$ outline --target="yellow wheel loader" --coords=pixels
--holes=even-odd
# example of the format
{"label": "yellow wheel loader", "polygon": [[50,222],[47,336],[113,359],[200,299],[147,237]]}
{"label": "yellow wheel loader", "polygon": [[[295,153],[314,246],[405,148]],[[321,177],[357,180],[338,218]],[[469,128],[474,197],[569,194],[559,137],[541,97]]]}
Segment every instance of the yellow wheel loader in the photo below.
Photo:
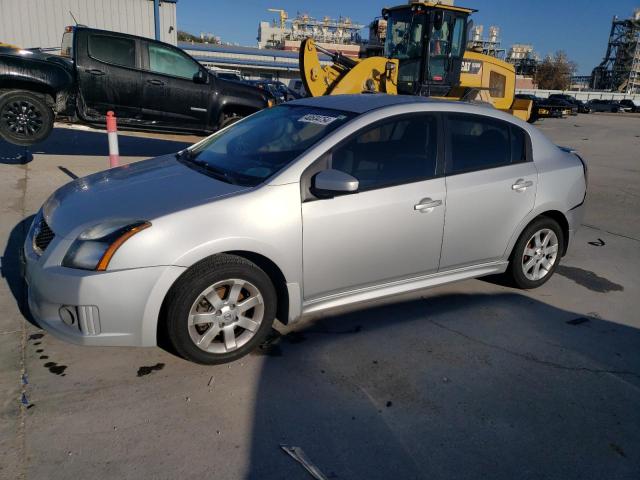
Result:
{"label": "yellow wheel loader", "polygon": [[[427,2],[412,2],[404,5],[384,9],[381,14],[387,22],[387,32],[383,56],[355,59],[321,48],[309,37],[301,43],[299,60],[302,80],[309,96],[314,96],[361,93],[378,93],[419,95],[443,98],[451,100],[476,100],[490,103],[496,108],[510,113],[526,121],[530,118],[532,101],[515,98],[515,70],[512,65],[494,57],[465,49],[467,43],[468,17],[476,10],[449,5]],[[320,63],[319,52],[331,57],[332,64],[324,66]]]}

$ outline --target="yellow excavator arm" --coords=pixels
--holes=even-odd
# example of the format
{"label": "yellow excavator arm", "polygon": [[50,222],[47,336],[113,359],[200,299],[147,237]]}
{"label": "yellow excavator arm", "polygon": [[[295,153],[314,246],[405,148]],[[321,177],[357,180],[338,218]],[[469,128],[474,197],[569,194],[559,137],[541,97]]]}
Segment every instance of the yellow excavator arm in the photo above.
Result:
{"label": "yellow excavator arm", "polygon": [[[381,57],[373,57],[362,59],[353,59],[338,53],[328,51],[321,47],[317,46],[312,38],[307,38],[300,44],[299,61],[302,81],[309,96],[317,96],[372,92],[397,94],[398,60]],[[331,58],[333,64],[323,66],[320,61],[319,53],[323,53]]]}

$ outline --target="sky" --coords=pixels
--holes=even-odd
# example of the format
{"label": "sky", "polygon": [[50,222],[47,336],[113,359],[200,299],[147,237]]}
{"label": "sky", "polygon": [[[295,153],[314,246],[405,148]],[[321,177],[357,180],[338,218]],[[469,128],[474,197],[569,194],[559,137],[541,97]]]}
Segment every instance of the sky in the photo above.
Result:
{"label": "sky", "polygon": [[[471,17],[476,25],[484,24],[486,33],[490,24],[500,26],[502,46],[508,49],[512,43],[531,43],[541,57],[561,49],[578,65],[577,74],[588,75],[605,55],[612,17],[629,18],[635,8],[640,8],[640,0],[456,0],[455,5],[478,9]],[[177,28],[197,34],[204,32],[220,36],[224,42],[236,43],[255,47],[259,21],[276,19],[277,14],[267,11],[268,8],[285,9],[292,18],[297,12],[306,13],[317,18],[346,16],[359,23],[367,24],[380,13],[382,7],[403,4],[406,0],[210,0],[177,0]]]}

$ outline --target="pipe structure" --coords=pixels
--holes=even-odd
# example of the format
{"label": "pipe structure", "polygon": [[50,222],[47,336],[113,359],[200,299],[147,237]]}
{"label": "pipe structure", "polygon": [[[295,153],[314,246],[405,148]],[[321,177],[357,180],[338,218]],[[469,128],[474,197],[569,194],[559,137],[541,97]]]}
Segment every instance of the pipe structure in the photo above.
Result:
{"label": "pipe structure", "polygon": [[159,11],[160,4],[160,0],[153,0],[154,4],[154,9],[155,31],[155,39],[159,41],[160,39],[161,41],[160,22],[160,9]]}

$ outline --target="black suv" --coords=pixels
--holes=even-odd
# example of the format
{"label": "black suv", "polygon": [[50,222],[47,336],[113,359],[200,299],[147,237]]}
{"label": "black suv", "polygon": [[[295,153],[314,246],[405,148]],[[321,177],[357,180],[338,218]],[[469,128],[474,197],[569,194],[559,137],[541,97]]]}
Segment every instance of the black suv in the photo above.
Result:
{"label": "black suv", "polygon": [[72,121],[101,126],[105,124],[107,110],[115,111],[120,127],[131,129],[209,133],[272,104],[274,100],[265,92],[253,86],[218,78],[182,50],[171,45],[142,37],[78,26],[66,28],[62,42],[62,57],[37,50],[23,50],[0,47],[0,137],[18,145],[30,145],[47,138],[52,128],[55,115],[63,116]]}

